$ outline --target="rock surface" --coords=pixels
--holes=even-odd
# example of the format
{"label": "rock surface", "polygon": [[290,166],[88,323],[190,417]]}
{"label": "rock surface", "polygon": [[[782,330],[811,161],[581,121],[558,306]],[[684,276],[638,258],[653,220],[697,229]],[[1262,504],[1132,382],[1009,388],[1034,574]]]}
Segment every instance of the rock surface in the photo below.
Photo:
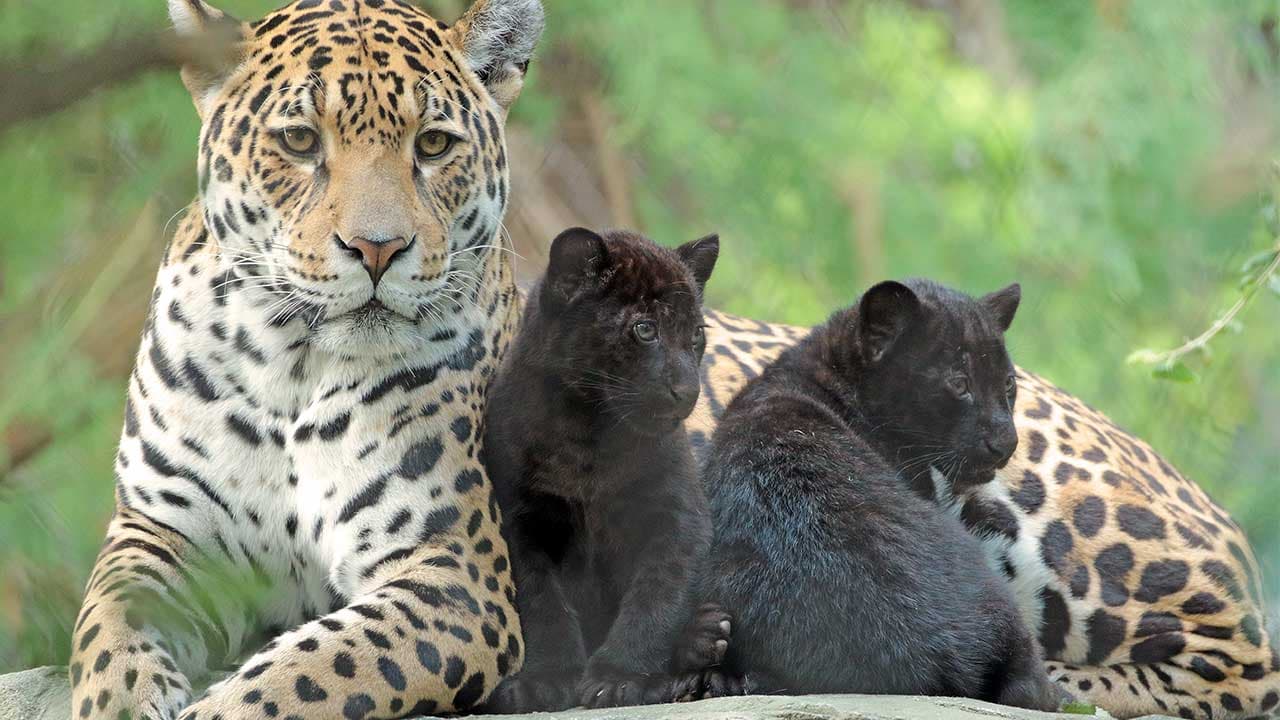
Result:
{"label": "rock surface", "polygon": [[[571,710],[559,713],[533,715],[540,720],[1054,720],[1081,719],[1081,715],[1062,715],[1015,709],[967,699],[852,695],[821,695],[804,697],[760,696],[715,699],[692,703],[599,710]],[[65,667],[46,667],[0,676],[0,720],[66,720],[71,717],[70,694]]]}
{"label": "rock surface", "polygon": [[44,667],[17,673],[0,676],[0,720],[45,720],[51,718],[65,720],[71,717],[69,684],[65,667]]}

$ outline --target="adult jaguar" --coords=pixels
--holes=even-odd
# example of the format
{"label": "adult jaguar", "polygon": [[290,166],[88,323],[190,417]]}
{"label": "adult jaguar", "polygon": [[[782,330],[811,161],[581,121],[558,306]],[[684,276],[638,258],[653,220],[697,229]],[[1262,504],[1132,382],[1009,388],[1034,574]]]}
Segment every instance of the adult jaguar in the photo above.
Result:
{"label": "adult jaguar", "polygon": [[[480,0],[451,28],[395,0],[299,0],[255,23],[241,24],[200,0],[169,0],[171,17],[185,35],[222,27],[239,36],[238,54],[227,66],[183,69],[202,121],[198,197],[165,253],[129,392],[119,456],[116,511],[76,623],[70,672],[77,717],[173,718],[191,701],[191,678],[255,651],[238,672],[190,706],[184,717],[382,717],[466,710],[521,664],[521,643],[506,555],[480,453],[478,430],[489,379],[510,338],[518,311],[509,261],[496,238],[508,191],[503,126],[542,26],[538,0]],[[1123,715],[1160,710],[1205,717],[1258,715],[1276,706],[1276,659],[1261,629],[1256,568],[1238,527],[1145,446],[1038,379],[1022,375],[1022,449],[1008,468],[967,514],[977,529],[1017,540],[1006,554],[1031,621],[1044,620],[1041,636],[1053,657],[1089,666],[1052,668],[1075,691]],[[691,428],[705,434],[729,395],[801,331],[711,313],[702,407]],[[1179,561],[1188,567],[1181,589],[1167,592]]]}
{"label": "adult jaguar", "polygon": [[[939,500],[953,507],[971,531],[982,537],[992,563],[1009,577],[1026,620],[1037,632],[1045,651],[1051,676],[1077,696],[1124,718],[1156,713],[1208,719],[1266,717],[1280,713],[1280,659],[1264,628],[1261,580],[1256,561],[1240,527],[1196,485],[1182,476],[1148,446],[1078,400],[1035,375],[1019,369],[1015,412],[1021,438],[1014,458],[988,484],[955,493],[940,474],[933,473]],[[696,448],[702,446],[730,398],[771,359],[806,333],[802,328],[762,323],[708,311],[708,347],[704,362],[702,398],[688,425]]]}
{"label": "adult jaguar", "polygon": [[[116,509],[75,626],[70,670],[75,716],[100,718],[377,717],[467,710],[522,664],[521,634],[497,512],[479,456],[482,414],[488,384],[519,317],[510,263],[497,238],[509,191],[503,125],[544,22],[538,0],[480,0],[451,28],[407,3],[384,0],[299,0],[255,23],[241,24],[200,0],[169,0],[170,15],[179,33],[195,36],[218,30],[237,38],[226,64],[185,67],[182,73],[201,117],[198,197],[164,254],[129,391],[117,463]],[[190,706],[193,678],[255,651],[239,670]]]}

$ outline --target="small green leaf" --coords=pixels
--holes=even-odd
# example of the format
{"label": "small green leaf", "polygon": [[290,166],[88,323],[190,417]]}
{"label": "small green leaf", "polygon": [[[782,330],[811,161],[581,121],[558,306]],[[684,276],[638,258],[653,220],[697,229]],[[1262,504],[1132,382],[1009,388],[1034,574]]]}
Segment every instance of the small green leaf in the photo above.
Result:
{"label": "small green leaf", "polygon": [[1181,383],[1192,383],[1197,381],[1197,376],[1186,364],[1180,361],[1176,361],[1171,363],[1167,362],[1156,367],[1152,372],[1154,377]]}
{"label": "small green leaf", "polygon": [[1280,236],[1280,204],[1273,203],[1263,209],[1263,213],[1264,219],[1267,229],[1272,236]]}
{"label": "small green leaf", "polygon": [[1092,704],[1080,701],[1064,703],[1060,709],[1061,713],[1084,715],[1095,715],[1097,710],[1096,706]]}
{"label": "small green leaf", "polygon": [[1141,349],[1131,353],[1126,359],[1126,364],[1131,365],[1147,365],[1156,363],[1161,361],[1163,354],[1154,350],[1148,349]]}
{"label": "small green leaf", "polygon": [[1250,275],[1270,264],[1276,257],[1278,251],[1273,249],[1259,253],[1249,258],[1242,267],[1241,273],[1245,275]]}

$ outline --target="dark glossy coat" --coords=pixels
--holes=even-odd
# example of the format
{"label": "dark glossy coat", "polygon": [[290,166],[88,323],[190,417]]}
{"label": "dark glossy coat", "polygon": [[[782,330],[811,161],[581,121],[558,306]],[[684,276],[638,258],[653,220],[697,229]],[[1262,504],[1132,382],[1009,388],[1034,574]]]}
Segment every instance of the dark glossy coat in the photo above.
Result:
{"label": "dark glossy coat", "polygon": [[579,703],[601,706],[674,700],[675,673],[684,670],[677,649],[682,629],[693,615],[693,581],[710,545],[710,521],[682,422],[695,405],[699,388],[697,371],[703,350],[701,293],[719,252],[714,235],[671,251],[635,234],[572,229],[554,240],[547,274],[531,295],[519,335],[489,399],[485,458],[504,516],[526,646],[522,673],[498,687],[488,709],[505,712],[561,709]]}
{"label": "dark glossy coat", "polygon": [[896,469],[902,463],[926,456],[912,445],[982,461],[983,471],[1005,461],[1012,449],[1005,376],[1012,371],[1001,340],[1019,300],[1016,286],[978,301],[923,281],[877,284],[852,308],[839,312],[752,381],[728,407],[712,440],[705,476],[713,516],[714,538],[705,596],[722,604],[736,619],[727,670],[745,675],[754,691],[790,693],[851,692],[966,696],[1045,710],[1058,706],[1058,692],[1044,673],[1040,653],[1018,615],[1005,583],[988,568],[978,545],[957,520],[913,490]]}

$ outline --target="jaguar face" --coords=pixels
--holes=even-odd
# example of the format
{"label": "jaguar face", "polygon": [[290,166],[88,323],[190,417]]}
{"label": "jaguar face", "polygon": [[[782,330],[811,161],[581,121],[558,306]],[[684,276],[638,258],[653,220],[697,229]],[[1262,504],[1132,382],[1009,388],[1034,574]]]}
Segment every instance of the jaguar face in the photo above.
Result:
{"label": "jaguar face", "polygon": [[505,212],[509,187],[504,125],[507,110],[516,97],[542,21],[540,4],[523,0],[481,0],[451,28],[410,4],[393,0],[301,0],[255,23],[239,23],[198,0],[172,0],[178,28],[194,33],[229,26],[237,37],[235,60],[217,72],[183,69],[203,121],[199,158],[200,193],[206,225],[238,281],[251,290],[267,324],[304,327],[319,344],[350,354],[401,352],[450,326],[472,297]]}

